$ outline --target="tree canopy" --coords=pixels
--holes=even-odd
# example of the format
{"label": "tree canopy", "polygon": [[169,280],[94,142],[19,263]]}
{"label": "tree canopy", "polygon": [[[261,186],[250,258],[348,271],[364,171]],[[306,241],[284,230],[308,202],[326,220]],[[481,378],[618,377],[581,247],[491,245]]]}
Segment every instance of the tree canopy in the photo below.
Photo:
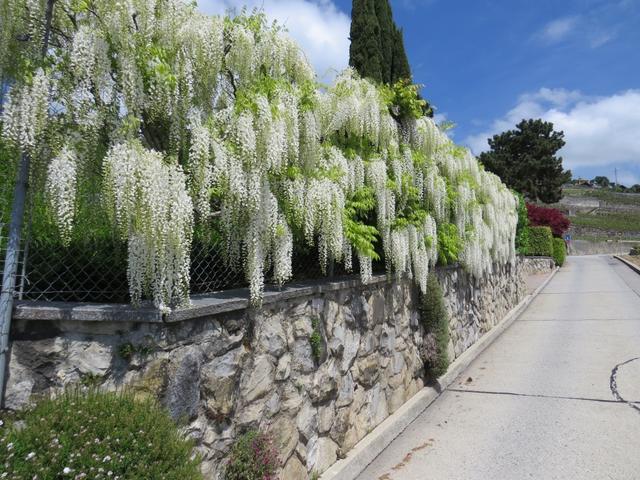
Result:
{"label": "tree canopy", "polygon": [[593,180],[592,182],[597,185],[601,187],[606,187],[604,188],[611,186],[611,183],[607,176],[596,176]]}
{"label": "tree canopy", "polygon": [[482,153],[479,158],[487,170],[496,174],[511,188],[522,193],[529,201],[541,201],[545,203],[554,203],[560,200],[562,196],[562,185],[571,179],[571,172],[563,170],[562,157],[556,156],[557,152],[565,145],[563,132],[554,131],[553,123],[538,119],[523,120],[516,126],[516,130],[511,130],[495,135],[489,141],[490,151]]}

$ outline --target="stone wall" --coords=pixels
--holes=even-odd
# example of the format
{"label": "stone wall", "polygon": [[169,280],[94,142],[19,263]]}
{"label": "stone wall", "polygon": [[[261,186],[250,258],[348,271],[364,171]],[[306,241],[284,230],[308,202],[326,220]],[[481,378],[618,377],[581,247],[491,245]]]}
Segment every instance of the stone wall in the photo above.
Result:
{"label": "stone wall", "polygon": [[478,280],[467,274],[459,267],[437,269],[437,275],[443,290],[445,301],[450,317],[450,331],[449,356],[451,360],[457,358],[480,338],[485,333],[495,326],[525,295],[524,285],[521,268],[528,268],[528,261],[513,265],[505,265],[501,267],[494,267],[494,274]]}
{"label": "stone wall", "polygon": [[[175,418],[187,418],[186,434],[194,438],[204,459],[205,478],[218,478],[227,451],[239,433],[252,427],[271,432],[282,456],[284,480],[306,478],[309,472],[322,472],[423,387],[424,371],[420,353],[424,336],[418,314],[419,293],[409,280],[391,281],[380,275],[364,286],[355,278],[288,287],[267,295],[262,309],[247,310],[246,299],[226,293],[218,298],[193,298],[194,307],[162,319],[119,309],[110,314],[85,306],[20,304],[13,324],[9,380],[6,395],[6,406],[15,409],[28,402],[32,394],[59,389],[72,382],[97,384],[110,388],[126,385],[143,395],[157,396]],[[458,267],[437,270],[451,318],[451,358],[458,356],[501,319],[523,296],[521,268],[507,265],[481,281],[475,280]]]}
{"label": "stone wall", "polygon": [[541,256],[537,257],[519,257],[519,263],[520,274],[524,277],[530,275],[534,275],[546,273],[550,273],[555,267],[555,261],[550,257]]}
{"label": "stone wall", "polygon": [[[601,242],[584,240],[576,239],[571,241],[568,254],[573,255],[615,255],[628,254],[634,245],[640,243],[637,241],[616,241],[618,240],[602,241]],[[615,239],[615,233],[610,237]],[[640,237],[640,233],[636,234]]]}

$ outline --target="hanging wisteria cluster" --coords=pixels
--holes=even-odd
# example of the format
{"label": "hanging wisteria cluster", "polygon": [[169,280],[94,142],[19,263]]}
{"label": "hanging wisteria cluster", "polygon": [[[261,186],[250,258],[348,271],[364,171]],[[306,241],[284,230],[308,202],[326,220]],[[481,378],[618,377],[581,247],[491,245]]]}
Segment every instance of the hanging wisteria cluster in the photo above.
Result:
{"label": "hanging wisteria cluster", "polygon": [[0,36],[0,73],[14,80],[2,115],[2,136],[47,164],[46,192],[64,240],[71,235],[78,178],[82,171],[101,171],[105,200],[124,239],[128,241],[130,290],[134,302],[149,294],[159,306],[179,304],[188,298],[190,243],[195,222],[211,229],[213,216],[221,227],[228,264],[245,269],[254,303],[261,300],[266,275],[281,284],[291,278],[293,249],[296,242],[317,246],[321,268],[340,261],[349,269],[357,258],[363,280],[371,278],[373,259],[383,258],[388,270],[411,276],[424,292],[429,270],[437,261],[443,232],[453,232],[462,247],[457,260],[478,277],[490,272],[494,263],[512,262],[515,257],[516,199],[494,174],[487,173],[469,152],[454,145],[432,121],[395,102],[390,87],[379,87],[346,69],[329,88],[320,89],[301,49],[276,25],[268,25],[260,13],[226,18],[206,16],[179,0],[55,1],[51,41],[44,68],[33,69],[37,62],[22,61],[23,68],[8,69],[10,54],[27,60],[37,55],[32,43],[42,38],[45,17],[41,1],[3,0],[5,9],[16,13],[10,31],[31,33],[30,41],[17,45],[6,35]]}

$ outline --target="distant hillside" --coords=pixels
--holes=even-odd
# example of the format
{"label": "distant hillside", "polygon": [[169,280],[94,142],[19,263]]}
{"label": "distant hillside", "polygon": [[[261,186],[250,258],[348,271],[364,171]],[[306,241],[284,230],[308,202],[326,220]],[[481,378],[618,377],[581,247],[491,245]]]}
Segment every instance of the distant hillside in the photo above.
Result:
{"label": "distant hillside", "polygon": [[583,187],[572,187],[563,189],[564,197],[555,207],[560,209],[568,215],[572,223],[570,233],[573,239],[584,245],[584,241],[593,242],[623,242],[619,246],[599,252],[594,251],[588,253],[597,253],[625,251],[629,245],[635,242],[640,242],[640,194],[632,193],[619,193],[606,189],[599,189]]}

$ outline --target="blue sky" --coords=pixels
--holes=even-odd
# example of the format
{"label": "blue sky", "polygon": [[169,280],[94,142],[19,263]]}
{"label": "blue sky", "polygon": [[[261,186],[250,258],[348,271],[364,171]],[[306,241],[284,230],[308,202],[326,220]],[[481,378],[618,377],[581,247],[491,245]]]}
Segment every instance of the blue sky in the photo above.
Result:
{"label": "blue sky", "polygon": [[[576,176],[591,178],[596,175],[614,176],[615,167],[622,184],[640,183],[640,8],[640,0],[470,0],[466,1],[426,0],[392,0],[395,21],[404,30],[406,46],[416,82],[426,85],[422,93],[437,107],[438,118],[455,122],[454,141],[469,146],[476,154],[486,148],[486,137],[515,126],[521,118],[540,117],[552,121],[565,132],[567,144],[561,153]],[[204,11],[216,13],[245,4],[262,7],[269,16],[285,24],[304,49],[320,74],[325,77],[346,66],[348,59],[348,37],[351,0],[206,0],[199,2]]]}

